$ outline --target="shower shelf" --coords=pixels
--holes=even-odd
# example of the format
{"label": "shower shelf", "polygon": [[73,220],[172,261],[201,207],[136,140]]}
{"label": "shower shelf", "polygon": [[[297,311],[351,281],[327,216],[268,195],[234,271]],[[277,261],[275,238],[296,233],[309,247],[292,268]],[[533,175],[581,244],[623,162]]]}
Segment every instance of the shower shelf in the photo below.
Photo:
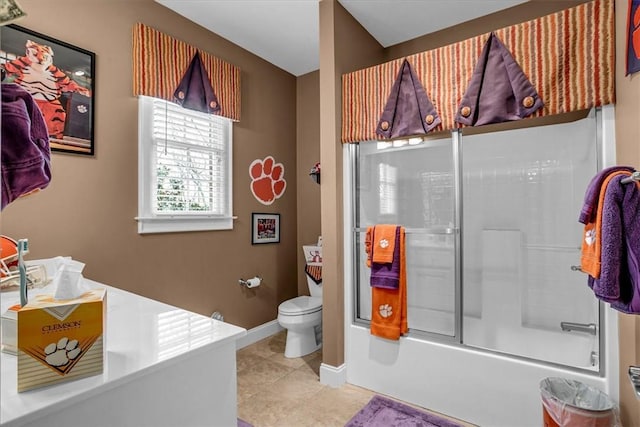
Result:
{"label": "shower shelf", "polygon": [[638,399],[640,399],[640,367],[632,366],[630,366],[628,372],[629,379],[634,390],[635,394]]}

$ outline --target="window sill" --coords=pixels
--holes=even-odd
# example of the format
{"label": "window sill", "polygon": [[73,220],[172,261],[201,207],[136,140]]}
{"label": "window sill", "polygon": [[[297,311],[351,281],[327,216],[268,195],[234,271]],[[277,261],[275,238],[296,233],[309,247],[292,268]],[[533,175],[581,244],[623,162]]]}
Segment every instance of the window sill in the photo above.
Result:
{"label": "window sill", "polygon": [[229,230],[233,230],[233,217],[227,217],[222,218],[218,217],[195,217],[187,218],[165,217],[135,217],[138,222],[138,234],[145,234],[181,232],[206,231]]}

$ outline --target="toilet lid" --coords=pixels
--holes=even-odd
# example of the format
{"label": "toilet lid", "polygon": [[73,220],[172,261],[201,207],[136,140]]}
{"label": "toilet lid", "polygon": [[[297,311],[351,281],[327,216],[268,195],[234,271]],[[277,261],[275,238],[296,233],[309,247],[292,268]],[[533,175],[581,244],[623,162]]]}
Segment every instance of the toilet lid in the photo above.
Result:
{"label": "toilet lid", "polygon": [[278,310],[280,314],[296,315],[309,314],[322,310],[322,298],[318,297],[300,296],[286,301],[280,304]]}

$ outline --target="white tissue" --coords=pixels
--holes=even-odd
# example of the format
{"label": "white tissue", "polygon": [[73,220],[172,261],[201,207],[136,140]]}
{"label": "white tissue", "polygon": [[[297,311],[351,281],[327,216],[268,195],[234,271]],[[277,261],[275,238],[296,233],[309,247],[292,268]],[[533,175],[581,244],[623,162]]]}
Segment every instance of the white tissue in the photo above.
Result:
{"label": "white tissue", "polygon": [[254,288],[260,286],[261,282],[261,278],[257,277],[253,277],[255,278],[248,279],[247,282],[247,288]]}
{"label": "white tissue", "polygon": [[54,276],[52,282],[55,287],[54,299],[66,300],[79,298],[87,290],[82,282],[83,276],[81,274],[85,264],[78,261],[73,260],[69,257],[57,257],[54,259],[56,266],[56,271]]}

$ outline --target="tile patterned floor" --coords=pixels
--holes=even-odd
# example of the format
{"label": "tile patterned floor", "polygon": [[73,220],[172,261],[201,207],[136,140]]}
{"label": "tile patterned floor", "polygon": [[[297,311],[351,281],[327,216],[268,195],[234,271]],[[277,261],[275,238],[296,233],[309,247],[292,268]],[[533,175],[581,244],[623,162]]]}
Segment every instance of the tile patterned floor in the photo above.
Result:
{"label": "tile patterned floor", "polygon": [[[284,357],[286,330],[237,351],[238,403],[238,416],[256,427],[343,427],[376,393],[369,390],[348,384],[336,389],[319,383],[319,370],[321,362],[321,350],[301,358],[289,359]],[[473,425],[457,421],[466,427]]]}

